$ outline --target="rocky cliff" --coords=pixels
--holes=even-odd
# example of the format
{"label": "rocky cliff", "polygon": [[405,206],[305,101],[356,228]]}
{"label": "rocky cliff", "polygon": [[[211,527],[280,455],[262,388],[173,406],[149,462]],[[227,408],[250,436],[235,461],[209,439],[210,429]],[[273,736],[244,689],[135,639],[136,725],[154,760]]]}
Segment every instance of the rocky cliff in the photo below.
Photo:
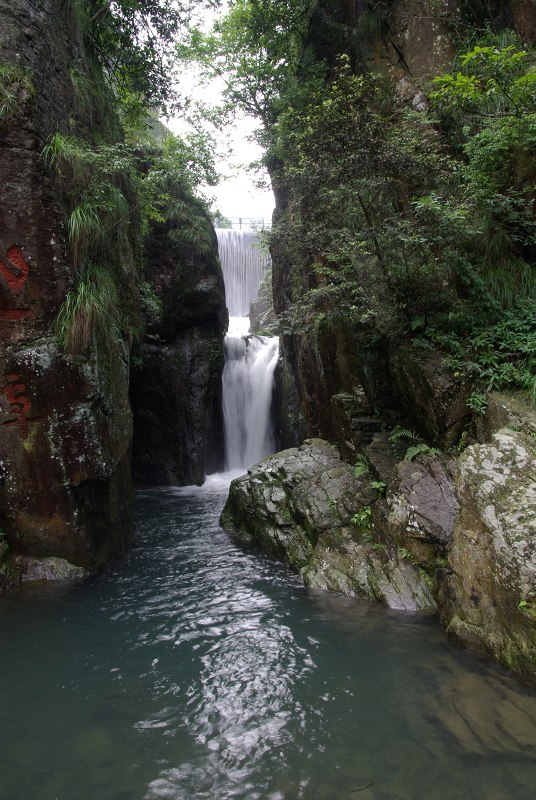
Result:
{"label": "rocky cliff", "polygon": [[69,358],[59,349],[51,328],[64,299],[76,280],[66,243],[65,216],[40,153],[51,134],[69,131],[69,117],[76,114],[76,99],[68,71],[84,58],[80,43],[69,24],[58,26],[57,20],[65,17],[64,4],[50,0],[27,2],[0,2],[0,55],[3,89],[15,99],[0,118],[0,472],[0,525],[11,552],[24,571],[26,556],[56,557],[86,568],[94,567],[124,546],[132,528],[129,448],[132,424],[128,400],[128,347],[116,340],[105,361],[96,350],[87,358]]}
{"label": "rocky cliff", "polygon": [[131,399],[134,416],[133,472],[135,481],[141,485],[202,484],[208,471],[221,469],[223,461],[223,430],[221,392],[221,379],[223,367],[223,336],[227,326],[223,278],[219,261],[216,237],[206,211],[185,189],[176,199],[181,202],[182,225],[174,221],[154,224],[145,246],[145,276],[161,309],[158,319],[148,325],[146,340],[141,349],[141,362],[132,372]]}
{"label": "rocky cliff", "polygon": [[[227,528],[284,556],[308,584],[377,599],[395,607],[419,609],[437,605],[448,633],[536,680],[536,646],[534,620],[534,483],[533,412],[527,393],[488,394],[491,387],[532,387],[535,362],[522,354],[534,348],[534,290],[518,285],[510,298],[494,291],[492,275],[499,263],[533,271],[534,251],[528,237],[524,246],[513,243],[509,233],[492,253],[481,246],[505,225],[500,215],[471,244],[452,215],[426,217],[425,208],[444,201],[463,215],[479,196],[488,209],[501,197],[529,191],[534,152],[518,154],[519,166],[503,168],[492,143],[506,116],[515,119],[517,110],[503,105],[495,128],[484,122],[473,129],[478,144],[451,136],[464,105],[431,115],[431,79],[450,67],[457,54],[478,45],[470,59],[493,58],[508,39],[516,53],[536,37],[536,9],[532,3],[467,3],[366,0],[360,3],[319,2],[310,16],[298,73],[305,84],[312,66],[322,63],[324,88],[314,85],[315,101],[303,110],[293,97],[294,116],[284,115],[275,133],[270,167],[277,202],[271,248],[274,304],[282,329],[278,395],[289,420],[283,439],[289,450],[264,462],[234,484],[222,519]],[[468,177],[468,201],[446,189],[449,179],[442,169],[459,147],[450,169]],[[491,151],[495,157],[485,195],[478,173]],[[321,437],[337,445],[342,461],[324,442],[302,442],[305,437]],[[470,80],[486,85],[478,69]],[[485,154],[477,149],[485,140],[491,149]],[[535,111],[529,100],[525,119]]]}
{"label": "rocky cliff", "polygon": [[[24,578],[63,578],[96,568],[125,546],[133,530],[131,458],[133,428],[129,389],[133,345],[143,334],[144,301],[139,290],[150,284],[143,277],[144,261],[166,308],[160,349],[156,348],[153,378],[133,389],[148,399],[151,441],[166,441],[167,453],[173,448],[181,452],[157,474],[146,461],[155,453],[143,450],[146,482],[174,480],[185,482],[202,480],[207,460],[206,429],[217,428],[218,376],[221,369],[223,289],[211,226],[189,191],[182,200],[193,212],[190,219],[177,218],[162,229],[155,228],[143,254],[141,156],[125,145],[112,91],[84,39],[80,6],[58,0],[1,0],[0,5],[0,539],[0,587]],[[187,225],[204,224],[205,252],[177,241],[188,239]],[[165,371],[168,382],[151,398],[151,393]],[[155,349],[154,336],[147,348],[146,370]],[[172,437],[168,437],[168,421],[177,417]],[[161,355],[167,346],[171,357]]]}

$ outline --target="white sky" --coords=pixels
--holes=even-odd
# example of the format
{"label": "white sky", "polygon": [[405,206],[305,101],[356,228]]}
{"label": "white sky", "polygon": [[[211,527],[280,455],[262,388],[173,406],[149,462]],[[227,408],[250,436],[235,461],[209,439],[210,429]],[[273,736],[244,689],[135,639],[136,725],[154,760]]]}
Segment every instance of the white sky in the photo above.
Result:
{"label": "white sky", "polygon": [[[206,188],[205,193],[216,198],[211,208],[218,209],[225,217],[236,218],[240,217],[261,219],[270,224],[274,203],[272,190],[262,191],[255,186],[253,175],[245,169],[248,164],[260,158],[262,152],[258,145],[249,141],[247,137],[253,127],[251,120],[245,119],[237,122],[226,130],[224,139],[220,142],[221,155],[216,154],[216,168],[222,175],[227,176],[218,186]],[[173,132],[179,134],[185,131],[180,120],[170,119],[164,122]],[[225,147],[229,144],[229,150]]]}

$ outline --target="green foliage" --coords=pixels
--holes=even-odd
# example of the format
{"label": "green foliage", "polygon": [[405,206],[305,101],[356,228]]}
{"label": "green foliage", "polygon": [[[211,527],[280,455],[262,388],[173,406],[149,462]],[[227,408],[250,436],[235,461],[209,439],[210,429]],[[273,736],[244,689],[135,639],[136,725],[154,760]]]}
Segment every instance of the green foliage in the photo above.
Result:
{"label": "green foliage", "polygon": [[[82,31],[87,46],[94,55],[112,87],[125,115],[132,120],[145,113],[146,106],[157,107],[177,105],[178,95],[176,89],[177,68],[173,52],[173,44],[182,25],[186,23],[190,15],[190,9],[185,3],[163,0],[69,0],[71,14]],[[209,7],[215,4],[208,0],[202,6]]]}
{"label": "green foliage", "polygon": [[[452,294],[447,279],[450,272],[449,255],[459,238],[450,225],[455,214],[445,204],[442,227],[425,217],[411,201],[411,194],[419,196],[432,180],[443,183],[448,180],[449,159],[439,148],[436,136],[424,134],[413,113],[396,109],[379,78],[353,75],[347,59],[341,59],[338,71],[329,86],[317,92],[306,106],[291,107],[280,116],[274,150],[285,162],[285,179],[292,188],[291,202],[274,235],[274,247],[283,253],[306,280],[295,286],[294,299],[303,320],[320,312],[362,323],[381,319],[383,330],[397,336],[408,317],[446,309]],[[444,292],[437,293],[437,283],[445,285]]]}
{"label": "green foliage", "polygon": [[119,110],[116,98],[99,65],[94,63],[88,58],[82,65],[70,67],[69,74],[74,93],[76,122],[83,130],[90,126],[93,134],[99,140],[105,140],[116,141],[121,138],[121,133],[119,119]]}
{"label": "green foliage", "polygon": [[488,399],[486,395],[478,392],[473,392],[468,398],[466,404],[469,409],[475,414],[479,416],[485,415],[487,409],[488,403]]}
{"label": "green foliage", "polygon": [[[71,258],[76,271],[76,284],[59,313],[56,329],[60,340],[69,354],[84,353],[91,343],[97,342],[97,334],[107,332],[110,339],[116,336],[118,326],[129,340],[140,335],[141,321],[138,284],[141,267],[141,233],[143,226],[139,188],[140,184],[133,155],[125,144],[93,146],[79,138],[55,134],[48,142],[42,153],[43,160],[54,176],[66,215]],[[108,328],[101,324],[106,314],[111,318]],[[115,293],[112,288],[121,284],[121,294]],[[112,314],[113,301],[116,305]]]}
{"label": "green foliage", "polygon": [[441,455],[441,450],[429,446],[424,443],[420,443],[420,444],[409,447],[406,452],[404,458],[405,461],[413,461],[417,457],[421,455],[437,456]]}
{"label": "green foliage", "polygon": [[403,459],[408,448],[417,445],[419,441],[419,437],[416,432],[398,425],[390,432],[388,439],[393,446],[393,450],[397,458]]}
{"label": "green foliage", "polygon": [[85,266],[82,276],[75,289],[69,292],[59,312],[55,322],[55,332],[61,347],[69,355],[86,354],[92,341],[98,335],[105,339],[118,334],[118,311],[119,305],[116,285],[110,273],[88,261]]}
{"label": "green foliage", "polygon": [[107,263],[112,256],[125,263],[132,259],[131,241],[135,240],[135,229],[140,223],[137,193],[137,178],[134,161],[128,149],[122,144],[93,147],[81,139],[54,134],[42,152],[45,163],[57,177],[68,216],[69,241],[74,265],[80,268],[88,258],[98,263]]}
{"label": "green foliage", "polygon": [[223,96],[225,113],[233,113],[237,106],[247,114],[259,120],[266,130],[275,123],[282,104],[296,83],[294,69],[302,56],[302,42],[309,18],[310,4],[305,0],[273,0],[269,3],[252,0],[235,0],[224,16],[216,20],[211,31],[207,33],[192,27],[176,48],[181,61],[197,63],[206,79],[217,78],[224,83]]}
{"label": "green foliage", "polygon": [[[536,299],[525,299],[501,315],[495,323],[461,320],[462,325],[449,332],[434,330],[429,332],[433,342],[451,352],[448,362],[454,371],[459,374],[470,373],[488,391],[521,388],[528,392],[532,398],[536,401]],[[472,329],[469,334],[466,329],[472,322]]]}
{"label": "green foliage", "polygon": [[361,509],[352,516],[351,521],[354,525],[366,531],[370,531],[372,524],[372,508],[368,506]]}
{"label": "green foliage", "polygon": [[11,63],[0,63],[0,121],[9,119],[19,110],[26,101],[35,95],[35,89],[32,80],[32,74],[30,70]]}
{"label": "green foliage", "polygon": [[419,438],[416,432],[412,430],[404,428],[400,426],[395,426],[391,432],[388,438],[390,442],[394,444],[402,441],[413,440]]}
{"label": "green foliage", "polygon": [[527,52],[521,48],[514,34],[510,34],[511,43],[505,44],[495,40],[487,46],[476,45],[471,51],[461,54],[458,59],[459,69],[457,73],[450,73],[434,78],[435,91],[430,95],[431,99],[442,112],[450,112],[456,116],[465,112],[490,115],[517,114],[536,111],[536,75]]}
{"label": "green foliage", "polygon": [[398,552],[401,558],[415,566],[418,565],[414,555],[405,547],[402,546],[398,548]]}
{"label": "green foliage", "polygon": [[163,309],[162,302],[158,296],[153,286],[149,282],[145,281],[140,284],[140,299],[142,312],[146,321],[147,327],[155,327],[161,322],[163,314]]}
{"label": "green foliage", "polygon": [[370,469],[369,464],[367,460],[364,456],[359,456],[356,461],[354,468],[354,475],[357,477],[361,477],[369,473]]}
{"label": "green foliage", "polygon": [[386,483],[380,480],[375,480],[370,482],[371,488],[372,488],[377,491],[380,496],[384,496],[387,488]]}
{"label": "green foliage", "polygon": [[271,128],[269,158],[285,166],[276,179],[288,188],[289,201],[272,234],[272,247],[291,267],[292,303],[281,319],[283,332],[299,334],[329,321],[376,329],[381,335],[394,338],[407,333],[426,349],[440,345],[451,353],[451,363],[460,375],[471,370],[488,388],[523,387],[536,396],[536,379],[534,374],[532,305],[536,298],[535,246],[536,154],[535,55],[521,45],[512,32],[495,37],[490,34],[461,52],[454,71],[436,79],[432,96],[435,116],[401,109],[378,77],[352,74],[349,59],[342,57],[330,80],[307,85],[305,95],[291,96]]}

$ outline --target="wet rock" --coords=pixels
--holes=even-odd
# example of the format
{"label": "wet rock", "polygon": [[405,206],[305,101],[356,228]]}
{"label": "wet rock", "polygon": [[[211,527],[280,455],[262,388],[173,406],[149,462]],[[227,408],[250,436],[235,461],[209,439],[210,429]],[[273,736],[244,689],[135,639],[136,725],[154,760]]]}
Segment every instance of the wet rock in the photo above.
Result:
{"label": "wet rock", "polygon": [[339,393],[331,397],[331,402],[334,436],[334,440],[343,458],[351,463],[355,463],[355,459],[372,440],[375,433],[379,432],[383,426],[381,420],[375,416],[368,400],[362,389],[357,389],[353,394],[347,393]]}
{"label": "wet rock", "polygon": [[274,375],[274,400],[276,423],[282,449],[297,446],[307,437],[307,427],[301,404],[300,388],[297,378],[297,368],[295,362],[295,354],[291,337],[282,334],[280,341],[279,356]]}
{"label": "wet rock", "polygon": [[252,333],[269,336],[277,336],[280,332],[280,328],[278,320],[273,307],[272,284],[272,274],[270,268],[260,285],[257,299],[251,302],[249,315],[250,321],[250,329]]}
{"label": "wet rock", "polygon": [[[216,236],[204,207],[188,193],[176,191],[188,217],[183,227],[172,221],[154,224],[146,249],[146,276],[162,312],[160,319],[149,324],[147,341],[142,347],[141,362],[132,373],[130,395],[134,418],[133,475],[137,485],[201,484],[207,473],[221,468],[223,457],[223,426],[221,406],[221,378],[223,366],[223,338],[227,323],[223,278],[218,258]],[[195,227],[200,241],[193,242],[187,225]]]}
{"label": "wet rock", "polygon": [[142,349],[143,367],[133,372],[131,387],[131,400],[134,412],[133,472],[137,485],[178,485],[201,484],[210,468],[216,469],[222,464],[218,452],[218,432],[212,427],[221,412],[219,403],[221,382],[221,334],[218,326],[202,325],[179,332],[174,342],[167,344],[145,344]]}
{"label": "wet rock", "polygon": [[536,682],[536,449],[533,438],[506,428],[492,436],[492,443],[472,446],[463,453],[459,461],[456,480],[460,509],[449,554],[450,573],[443,588],[441,598],[441,618],[449,633],[467,645],[484,652]]}
{"label": "wet rock", "polygon": [[23,582],[30,581],[60,581],[80,579],[88,575],[88,570],[70,563],[64,559],[55,557],[51,557],[40,559],[28,557],[18,557],[14,560],[21,573],[21,578]]}
{"label": "wet rock", "polygon": [[125,547],[132,529],[132,500],[130,470],[130,448],[132,421],[128,400],[128,354],[120,342],[114,342],[112,353],[95,352],[90,359],[71,359],[61,354],[52,338],[46,338],[26,347],[8,347],[0,355],[0,373],[5,375],[0,386],[0,461],[3,465],[4,478],[0,483],[0,525],[5,531],[13,555],[31,555],[39,558],[54,556],[88,568],[97,566]]}
{"label": "wet rock", "polygon": [[230,493],[222,515],[222,526],[244,541],[255,541],[269,552],[285,558],[293,568],[300,572],[306,585],[378,600],[393,608],[404,610],[434,609],[435,604],[427,581],[417,566],[403,557],[393,541],[385,538],[385,531],[376,524],[372,507],[378,500],[377,491],[372,487],[370,474],[355,476],[353,467],[341,461],[337,448],[321,440],[306,440],[301,447],[287,450],[265,459],[231,484]]}
{"label": "wet rock", "polygon": [[470,418],[467,401],[472,389],[471,382],[463,377],[455,377],[450,369],[446,367],[442,354],[434,352],[424,352],[418,348],[404,345],[393,352],[391,358],[391,368],[394,396],[398,398],[399,409],[428,441],[439,447],[449,446],[457,443]]}
{"label": "wet rock", "polygon": [[490,442],[494,434],[502,428],[506,427],[536,436],[536,410],[526,394],[519,392],[506,393],[492,392],[487,395],[487,404],[484,416],[475,416],[476,431],[479,441]]}
{"label": "wet rock", "polygon": [[418,461],[396,463],[387,495],[389,533],[408,549],[421,566],[426,567],[433,573],[438,558],[444,555],[452,539],[456,515],[459,507],[454,484],[455,461],[446,457],[421,456]]}

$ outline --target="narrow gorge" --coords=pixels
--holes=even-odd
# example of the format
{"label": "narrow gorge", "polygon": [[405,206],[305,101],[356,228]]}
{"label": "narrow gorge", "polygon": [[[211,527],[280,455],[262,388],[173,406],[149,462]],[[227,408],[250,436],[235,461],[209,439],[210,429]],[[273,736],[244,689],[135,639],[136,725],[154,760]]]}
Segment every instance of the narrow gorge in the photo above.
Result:
{"label": "narrow gorge", "polygon": [[[220,10],[203,1],[186,7],[162,0],[0,0],[0,660],[1,800],[192,800],[425,800],[532,800],[536,779],[536,12],[534,0],[234,0]],[[219,193],[234,148],[250,167],[252,193],[269,184],[275,204],[271,223],[252,219],[254,203],[237,191],[228,210]]]}

